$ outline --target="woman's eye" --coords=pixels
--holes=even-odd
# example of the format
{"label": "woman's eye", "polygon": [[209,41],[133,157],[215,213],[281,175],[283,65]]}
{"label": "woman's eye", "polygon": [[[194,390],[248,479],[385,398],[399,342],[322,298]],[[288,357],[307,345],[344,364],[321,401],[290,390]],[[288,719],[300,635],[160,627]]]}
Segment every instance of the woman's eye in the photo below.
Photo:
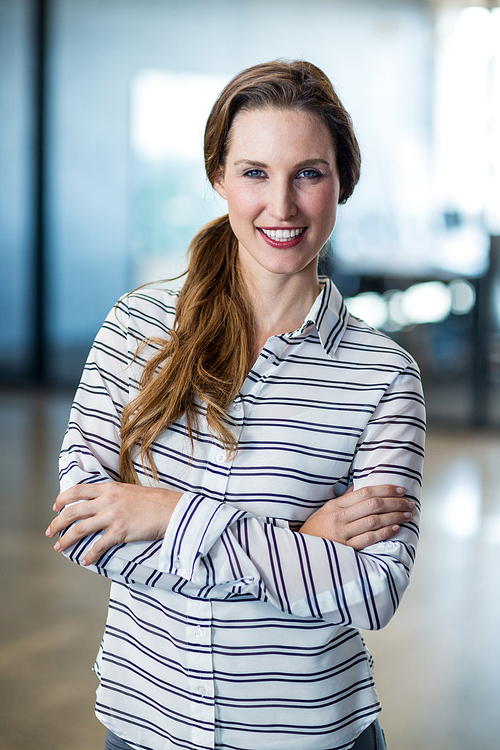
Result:
{"label": "woman's eye", "polygon": [[251,169],[244,173],[244,177],[245,176],[252,178],[260,178],[264,176],[264,172],[262,170],[258,169]]}
{"label": "woman's eye", "polygon": [[314,169],[306,169],[301,171],[298,175],[299,180],[300,179],[316,179],[322,177],[321,173]]}

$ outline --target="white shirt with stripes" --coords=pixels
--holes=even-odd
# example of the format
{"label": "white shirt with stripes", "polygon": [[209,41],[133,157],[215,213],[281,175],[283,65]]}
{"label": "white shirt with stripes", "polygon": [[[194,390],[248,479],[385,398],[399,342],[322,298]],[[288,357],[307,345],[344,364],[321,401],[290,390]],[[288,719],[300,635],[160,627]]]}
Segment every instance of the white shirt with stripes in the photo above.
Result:
{"label": "white shirt with stripes", "polygon": [[[100,679],[95,710],[101,722],[135,748],[152,750],[214,748],[222,750],[346,750],[380,712],[369,656],[358,629],[378,629],[391,620],[409,580],[417,543],[425,417],[419,372],[413,359],[393,341],[350,315],[334,284],[322,278],[323,289],[299,330],[269,338],[228,412],[240,450],[230,461],[202,418],[193,451],[182,419],[164,431],[152,450],[162,486],[183,491],[163,541],[122,544],[109,550],[92,569],[112,579],[108,620],[95,668]],[[111,312],[96,339],[75,398],[61,455],[61,487],[119,479],[120,416],[123,406],[137,395],[142,365],[156,345],[149,344],[134,358],[139,343],[148,337],[169,337],[178,294],[160,285],[126,295]],[[352,482],[355,487],[388,483],[401,485],[418,506],[411,521],[391,540],[357,552],[347,546],[297,532],[303,522],[329,498],[343,493]],[[66,554],[78,564],[98,534],[75,544]],[[139,464],[135,465],[143,484],[150,484]]]}

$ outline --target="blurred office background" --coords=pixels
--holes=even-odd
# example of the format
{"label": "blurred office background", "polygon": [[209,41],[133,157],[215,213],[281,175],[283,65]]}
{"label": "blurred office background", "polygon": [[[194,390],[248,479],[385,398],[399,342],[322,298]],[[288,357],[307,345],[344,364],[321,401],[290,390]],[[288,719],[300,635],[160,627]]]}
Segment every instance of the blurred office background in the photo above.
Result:
{"label": "blurred office background", "polygon": [[203,223],[226,210],[205,182],[201,152],[203,124],[217,92],[239,69],[276,57],[307,58],[327,71],[353,118],[363,153],[362,179],[352,199],[341,209],[325,270],[334,278],[353,312],[395,338],[416,357],[422,369],[430,424],[424,498],[423,540],[413,582],[397,617],[385,631],[368,637],[376,659],[389,750],[489,750],[498,749],[500,724],[499,584],[500,507],[496,467],[500,464],[500,15],[497,2],[453,0],[147,0],[0,0],[0,521],[2,606],[0,616],[1,750],[92,750],[102,745],[102,729],[92,717],[93,676],[88,672],[104,622],[107,583],[62,561],[43,537],[57,485],[56,458],[73,391],[94,335],[117,297],[139,284],[180,273],[189,239]]}

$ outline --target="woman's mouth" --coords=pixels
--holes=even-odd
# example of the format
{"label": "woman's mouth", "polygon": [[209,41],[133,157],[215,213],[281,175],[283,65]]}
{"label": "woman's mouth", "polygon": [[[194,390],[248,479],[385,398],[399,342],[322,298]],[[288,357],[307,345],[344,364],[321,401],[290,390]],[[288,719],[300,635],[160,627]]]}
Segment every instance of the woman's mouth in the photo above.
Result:
{"label": "woman's mouth", "polygon": [[294,228],[267,228],[257,227],[266,242],[273,247],[287,248],[295,246],[301,241],[303,236],[307,229],[307,227]]}

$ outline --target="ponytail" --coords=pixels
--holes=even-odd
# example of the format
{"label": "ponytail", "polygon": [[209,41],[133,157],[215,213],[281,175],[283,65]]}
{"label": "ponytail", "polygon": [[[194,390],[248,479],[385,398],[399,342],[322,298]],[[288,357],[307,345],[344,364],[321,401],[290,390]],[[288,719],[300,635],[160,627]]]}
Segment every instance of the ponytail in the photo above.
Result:
{"label": "ponytail", "polygon": [[[187,433],[193,446],[193,435],[198,426],[200,402],[205,405],[208,425],[230,455],[236,455],[237,443],[229,427],[230,422],[226,412],[241,388],[249,368],[251,333],[251,315],[240,279],[237,260],[238,242],[225,215],[205,225],[194,238],[189,249],[189,264],[187,278],[179,296],[173,327],[168,341],[154,341],[161,348],[146,364],[142,373],[140,394],[124,408],[122,416],[120,464],[121,481],[138,484],[139,480],[132,458],[132,449],[138,445],[142,465],[158,480],[158,474],[151,453],[152,446],[162,431],[185,415]],[[148,338],[143,346],[153,341]]]}

